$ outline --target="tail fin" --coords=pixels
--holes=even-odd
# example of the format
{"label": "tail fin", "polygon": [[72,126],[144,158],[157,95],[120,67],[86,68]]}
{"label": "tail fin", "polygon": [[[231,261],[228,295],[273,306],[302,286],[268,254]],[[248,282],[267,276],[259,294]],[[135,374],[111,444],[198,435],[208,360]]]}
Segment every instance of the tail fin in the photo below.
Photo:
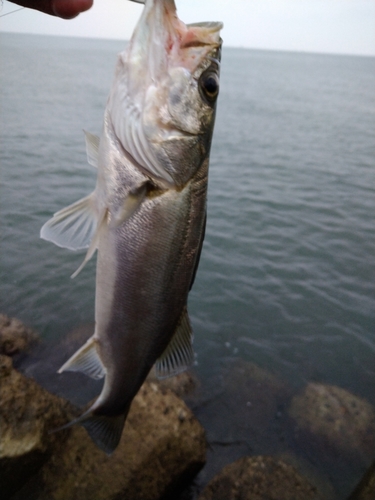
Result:
{"label": "tail fin", "polygon": [[118,445],[121,437],[125,422],[126,417],[128,412],[114,417],[108,416],[98,416],[92,415],[80,423],[86,430],[91,438],[98,447],[110,455],[114,452]]}
{"label": "tail fin", "polygon": [[115,416],[94,415],[90,409],[78,418],[61,427],[60,427],[50,432],[56,432],[70,427],[76,424],[80,424],[84,427],[95,444],[106,453],[110,455],[114,452],[118,445],[121,437],[125,422],[129,409],[126,410],[125,413]]}

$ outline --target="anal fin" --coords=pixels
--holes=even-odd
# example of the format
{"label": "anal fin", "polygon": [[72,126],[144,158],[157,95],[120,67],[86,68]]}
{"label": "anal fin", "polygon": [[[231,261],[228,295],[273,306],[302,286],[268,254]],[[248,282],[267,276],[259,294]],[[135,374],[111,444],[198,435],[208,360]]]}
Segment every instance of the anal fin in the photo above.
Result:
{"label": "anal fin", "polygon": [[192,346],[193,334],[186,306],[182,313],[176,330],[170,342],[164,352],[156,362],[155,366],[156,376],[160,379],[176,375],[186,370],[194,361],[194,352]]}
{"label": "anal fin", "polygon": [[96,348],[95,341],[92,336],[58,371],[59,374],[65,371],[78,371],[84,373],[92,378],[97,379],[103,378],[106,374],[106,370],[99,357]]}

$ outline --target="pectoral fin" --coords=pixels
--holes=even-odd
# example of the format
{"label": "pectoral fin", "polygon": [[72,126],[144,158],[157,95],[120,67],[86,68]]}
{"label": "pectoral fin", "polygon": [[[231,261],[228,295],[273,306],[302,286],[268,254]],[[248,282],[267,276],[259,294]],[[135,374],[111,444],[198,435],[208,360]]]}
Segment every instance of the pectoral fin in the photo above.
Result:
{"label": "pectoral fin", "polygon": [[105,376],[106,371],[99,357],[96,348],[95,341],[92,336],[58,371],[59,374],[65,371],[78,371],[84,373],[94,379],[99,379]]}
{"label": "pectoral fin", "polygon": [[194,354],[192,346],[193,335],[186,307],[185,306],[176,330],[169,344],[163,354],[157,361],[155,365],[156,376],[160,379],[176,375],[187,369],[192,363],[194,359]]}
{"label": "pectoral fin", "polygon": [[55,213],[53,217],[42,226],[40,234],[41,238],[54,243],[58,246],[73,250],[77,250],[89,247],[90,243],[92,239],[98,224],[98,219],[95,207],[95,192],[90,195]]}
{"label": "pectoral fin", "polygon": [[99,219],[95,232],[92,237],[90,245],[84,259],[82,263],[79,267],[71,276],[73,280],[81,271],[86,264],[92,257],[97,249],[101,233],[104,226],[107,222],[107,209],[104,209]]}
{"label": "pectoral fin", "polygon": [[104,209],[101,215],[98,219],[96,230],[92,237],[91,242],[85,257],[82,263],[76,271],[72,274],[71,278],[75,278],[91,258],[97,249],[101,233],[105,224],[107,224],[109,219],[109,226],[112,228],[117,228],[128,219],[129,219],[142,203],[146,196],[148,186],[149,182],[147,181],[129,193],[118,210],[108,218],[109,209]]}

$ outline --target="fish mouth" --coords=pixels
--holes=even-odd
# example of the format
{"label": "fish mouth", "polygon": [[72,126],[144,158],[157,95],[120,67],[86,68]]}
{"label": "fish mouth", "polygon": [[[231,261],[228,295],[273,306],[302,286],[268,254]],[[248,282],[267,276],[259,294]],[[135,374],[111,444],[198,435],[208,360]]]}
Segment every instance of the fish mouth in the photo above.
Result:
{"label": "fish mouth", "polygon": [[220,31],[224,25],[220,22],[202,22],[185,24],[178,17],[174,0],[146,0],[143,11],[126,50],[120,54],[114,86],[110,95],[109,104],[113,127],[116,135],[123,147],[136,162],[153,177],[162,180],[172,187],[176,183],[161,161],[154,146],[169,138],[183,138],[199,133],[194,130],[180,128],[171,122],[164,104],[167,100],[167,95],[170,90],[173,71],[177,69],[186,73],[187,78],[196,78],[195,72],[204,64],[211,65],[212,55],[218,54],[221,44]]}

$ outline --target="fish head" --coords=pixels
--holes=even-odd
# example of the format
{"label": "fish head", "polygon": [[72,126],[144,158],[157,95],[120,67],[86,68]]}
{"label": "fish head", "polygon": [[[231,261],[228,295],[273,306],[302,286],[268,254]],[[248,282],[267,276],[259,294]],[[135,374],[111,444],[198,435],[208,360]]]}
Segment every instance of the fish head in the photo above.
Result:
{"label": "fish head", "polygon": [[177,16],[174,0],[147,0],[141,17],[126,50],[120,54],[114,83],[108,105],[113,127],[117,137],[126,151],[145,172],[153,178],[170,186],[182,186],[192,178],[209,154],[215,116],[216,103],[219,91],[219,81],[221,46],[220,30],[223,24],[218,22],[200,23],[185,25]]}

